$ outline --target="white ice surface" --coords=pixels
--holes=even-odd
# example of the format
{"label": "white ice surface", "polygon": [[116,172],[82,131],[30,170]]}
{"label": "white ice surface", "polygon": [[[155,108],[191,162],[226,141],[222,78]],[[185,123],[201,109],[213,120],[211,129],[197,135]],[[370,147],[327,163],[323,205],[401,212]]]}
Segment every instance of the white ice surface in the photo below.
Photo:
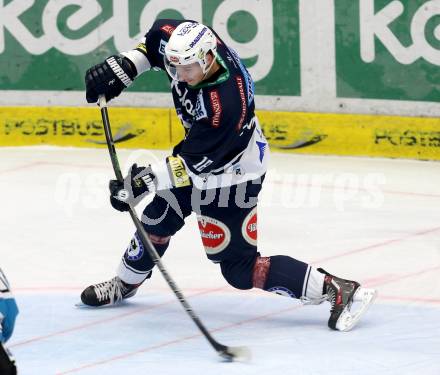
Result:
{"label": "white ice surface", "polygon": [[[134,230],[128,215],[114,211],[108,203],[106,186],[112,170],[106,149],[32,148],[0,148],[0,265],[9,277],[21,310],[14,335],[8,344],[15,355],[21,375],[71,374],[210,374],[284,374],[408,374],[439,375],[440,368],[440,164],[433,162],[356,158],[319,157],[273,154],[259,207],[259,249],[264,255],[285,254],[324,268],[341,276],[356,279],[379,290],[379,299],[353,331],[344,334],[327,329],[328,304],[303,307],[298,301],[258,291],[238,291],[226,285],[217,266],[206,260],[193,216],[174,238],[163,261],[200,317],[219,342],[228,345],[247,345],[252,350],[253,358],[249,363],[222,363],[184,312],[157,271],[134,298],[116,308],[80,309],[74,307],[84,286],[111,278]],[[120,151],[121,165],[126,166],[136,158],[144,161],[164,156],[163,152]]]}

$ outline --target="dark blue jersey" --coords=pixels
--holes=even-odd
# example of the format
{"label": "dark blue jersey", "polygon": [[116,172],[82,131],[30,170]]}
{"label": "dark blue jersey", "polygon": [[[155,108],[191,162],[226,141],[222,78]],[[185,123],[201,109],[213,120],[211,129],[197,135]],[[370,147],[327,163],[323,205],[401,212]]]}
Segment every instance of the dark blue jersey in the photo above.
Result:
{"label": "dark blue jersey", "polygon": [[[184,82],[173,81],[169,76],[176,113],[185,128],[185,139],[175,147],[175,151],[185,162],[190,171],[195,174],[216,173],[222,173],[224,166],[235,159],[239,159],[239,155],[247,148],[254,129],[254,84],[251,77],[235,51],[227,47],[218,35],[213,31],[217,38],[217,61],[221,68],[208,80],[196,86],[191,86]],[[145,42],[146,50],[139,49],[145,54],[153,68],[165,70],[164,61],[164,53],[165,47],[175,27],[185,21],[168,19],[162,19],[156,21],[145,36]]]}

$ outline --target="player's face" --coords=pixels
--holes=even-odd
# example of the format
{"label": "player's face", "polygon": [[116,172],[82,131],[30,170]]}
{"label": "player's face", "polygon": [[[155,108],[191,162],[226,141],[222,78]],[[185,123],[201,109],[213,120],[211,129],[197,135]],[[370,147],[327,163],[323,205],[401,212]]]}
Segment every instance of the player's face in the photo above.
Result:
{"label": "player's face", "polygon": [[204,74],[201,67],[198,63],[193,63],[186,65],[180,65],[176,66],[177,77],[179,81],[185,82],[192,86],[196,85],[202,81],[204,77]]}

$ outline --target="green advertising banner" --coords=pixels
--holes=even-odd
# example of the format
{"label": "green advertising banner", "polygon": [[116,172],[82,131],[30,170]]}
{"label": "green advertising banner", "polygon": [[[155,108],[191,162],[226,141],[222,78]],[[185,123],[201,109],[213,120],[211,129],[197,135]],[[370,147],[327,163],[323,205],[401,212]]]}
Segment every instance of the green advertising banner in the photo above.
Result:
{"label": "green advertising banner", "polygon": [[[227,44],[236,49],[258,83],[257,95],[300,96],[299,17],[299,0],[265,0],[253,1],[252,7],[245,6],[247,2],[232,0],[193,0],[189,1],[125,0],[0,0],[0,90],[43,90],[80,91],[84,89],[83,79],[86,69],[112,54],[133,48],[156,18],[191,18],[213,26]],[[145,73],[129,90],[148,92],[169,92],[169,84],[164,74]]]}
{"label": "green advertising banner", "polygon": [[337,96],[345,98],[363,98],[426,101],[436,102],[440,101],[440,1],[412,0],[335,0]]}
{"label": "green advertising banner", "polygon": [[[132,49],[157,18],[195,19],[212,26],[227,44],[238,52],[256,82],[257,103],[259,109],[272,110],[337,113],[378,114],[429,117],[440,117],[440,108],[434,104],[440,101],[440,0],[166,0],[0,0],[0,105],[84,105],[84,73],[89,67],[102,61],[111,54]],[[132,93],[118,98],[114,105],[133,106],[170,107],[169,84],[164,73],[146,72],[127,90]]]}

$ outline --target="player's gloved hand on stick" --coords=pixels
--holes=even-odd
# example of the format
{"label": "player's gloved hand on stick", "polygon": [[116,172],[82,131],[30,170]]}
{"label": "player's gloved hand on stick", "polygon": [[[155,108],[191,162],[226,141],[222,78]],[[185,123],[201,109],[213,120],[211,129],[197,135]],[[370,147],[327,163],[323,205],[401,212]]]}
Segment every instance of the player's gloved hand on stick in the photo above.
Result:
{"label": "player's gloved hand on stick", "polygon": [[85,77],[86,93],[87,102],[92,103],[96,103],[100,95],[105,95],[107,101],[108,101],[118,96],[124,89],[130,85],[137,74],[136,68],[132,62],[124,56],[118,55],[113,55],[108,58],[102,63],[96,65],[87,70]]}
{"label": "player's gloved hand on stick", "polygon": [[10,290],[8,281],[3,273],[0,268],[0,342],[4,343],[9,340],[13,332],[15,324],[15,321],[19,311],[15,300]]}
{"label": "player's gloved hand on stick", "polygon": [[109,186],[110,192],[110,200],[112,207],[119,211],[123,212],[129,210],[129,203],[133,206],[137,204],[145,195],[147,193],[154,191],[155,187],[155,176],[150,166],[146,167],[138,167],[137,164],[133,164],[127,176],[125,177],[123,182],[116,180],[110,180]]}

